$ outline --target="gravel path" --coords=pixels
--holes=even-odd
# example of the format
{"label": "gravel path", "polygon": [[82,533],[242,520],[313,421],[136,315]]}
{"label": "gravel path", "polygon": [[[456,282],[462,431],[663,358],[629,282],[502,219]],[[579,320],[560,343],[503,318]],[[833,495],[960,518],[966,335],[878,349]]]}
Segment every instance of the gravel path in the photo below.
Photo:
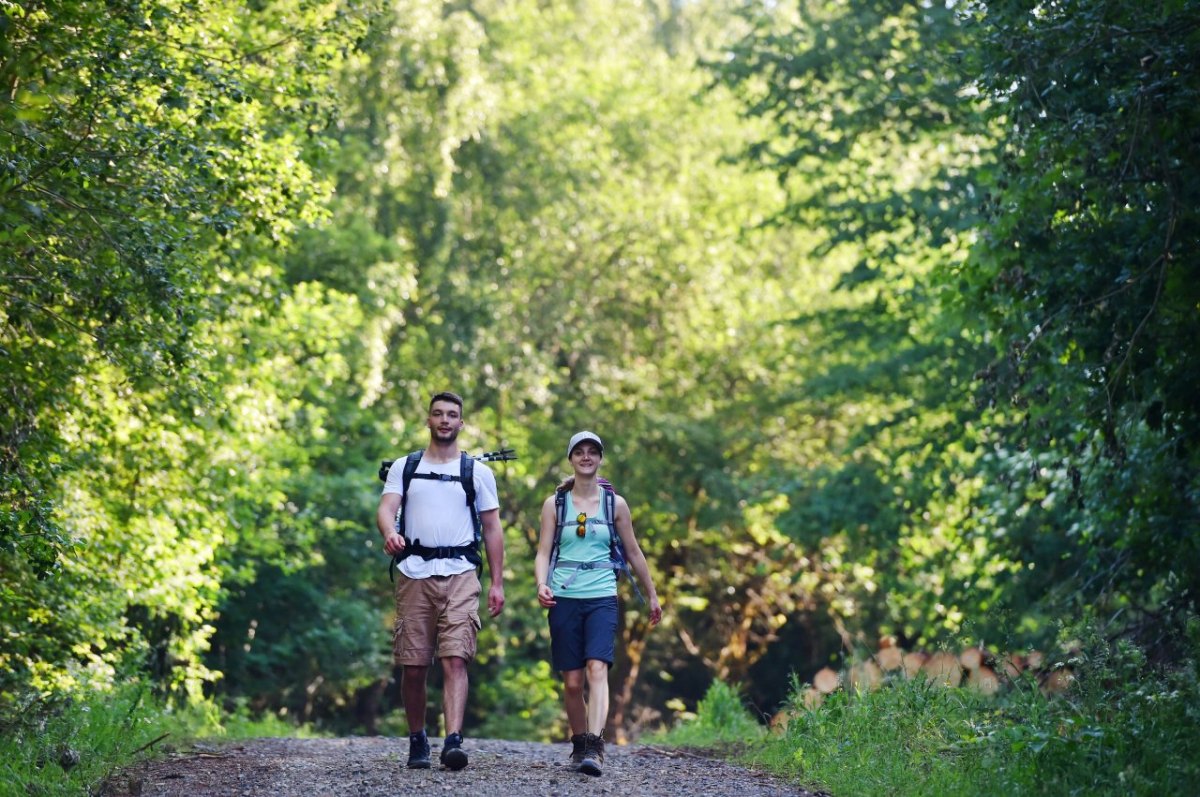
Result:
{"label": "gravel path", "polygon": [[594,778],[571,771],[566,764],[570,746],[468,738],[465,747],[471,758],[469,767],[457,773],[442,769],[436,764],[441,739],[431,739],[435,768],[425,771],[404,769],[408,740],[382,737],[352,737],[332,739],[258,739],[174,753],[162,759],[140,763],[112,778],[102,793],[105,797],[266,797],[366,797],[370,795],[430,795],[464,793],[474,797],[567,797],[571,795],[611,795],[625,797],[818,797],[812,793],[774,777],[692,753],[640,745],[608,746],[603,776]]}

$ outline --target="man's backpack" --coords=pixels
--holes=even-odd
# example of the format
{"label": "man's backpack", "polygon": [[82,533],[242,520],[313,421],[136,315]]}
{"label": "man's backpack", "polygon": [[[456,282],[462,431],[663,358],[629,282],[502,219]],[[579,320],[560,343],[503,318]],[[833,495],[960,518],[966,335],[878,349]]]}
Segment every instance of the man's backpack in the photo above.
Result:
{"label": "man's backpack", "polygon": [[[464,558],[478,569],[482,568],[482,559],[480,553],[480,544],[482,536],[482,523],[476,505],[476,496],[473,474],[475,459],[464,452],[460,454],[460,475],[416,472],[423,455],[423,449],[408,454],[403,464],[401,502],[397,521],[399,534],[404,538],[406,545],[404,550],[393,557],[389,575],[394,578],[393,572],[396,565],[406,557],[415,555],[427,560],[438,558]],[[474,534],[473,543],[468,545],[431,547],[422,545],[419,539],[411,539],[407,533],[405,522],[405,508],[411,482],[413,478],[440,481],[458,481],[463,488],[467,506],[470,512]],[[383,476],[386,480],[386,471]]]}
{"label": "man's backpack", "polygon": [[[423,450],[418,450],[406,456],[402,475],[402,489],[401,504],[396,519],[398,532],[406,541],[405,551],[393,557],[388,575],[394,579],[394,569],[400,560],[410,555],[416,554],[427,560],[434,558],[464,558],[475,565],[477,569],[482,569],[482,560],[479,550],[482,533],[482,523],[476,507],[473,474],[474,461],[510,461],[518,459],[515,450],[507,446],[498,450],[472,456],[461,452],[459,476],[428,473],[418,474],[416,470],[422,458]],[[443,481],[459,481],[463,486],[474,529],[474,544],[467,546],[432,548],[420,545],[418,540],[410,541],[405,531],[403,510],[407,499],[412,478],[421,478]],[[380,480],[386,482],[394,460],[382,460],[378,475]]]}
{"label": "man's backpack", "polygon": [[572,567],[575,571],[562,585],[565,589],[580,572],[596,569],[613,569],[619,581],[622,571],[626,574],[635,593],[641,601],[645,602],[627,561],[623,545],[615,524],[615,503],[616,493],[610,482],[604,479],[598,479],[605,510],[605,519],[588,518],[587,524],[608,525],[610,533],[610,560],[606,562],[578,562],[558,559],[563,531],[568,522],[566,518],[566,492],[571,488],[565,487],[555,491],[556,525],[554,541],[549,564],[549,573],[552,575],[556,566]]}

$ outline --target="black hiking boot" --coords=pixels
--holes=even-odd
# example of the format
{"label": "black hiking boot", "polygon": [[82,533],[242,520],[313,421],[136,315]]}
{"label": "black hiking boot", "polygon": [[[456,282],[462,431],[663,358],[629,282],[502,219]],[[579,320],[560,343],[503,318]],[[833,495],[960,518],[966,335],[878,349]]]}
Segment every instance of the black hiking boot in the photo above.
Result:
{"label": "black hiking boot", "polygon": [[409,734],[409,753],[407,767],[414,769],[429,769],[431,765],[431,748],[426,734],[423,730],[419,732]]}
{"label": "black hiking boot", "polygon": [[445,738],[440,755],[440,763],[447,768],[456,771],[465,768],[468,764],[468,756],[462,748],[463,738],[461,733],[452,733]]}
{"label": "black hiking boot", "polygon": [[572,751],[569,758],[572,767],[577,770],[582,761],[584,756],[586,734],[577,734],[571,736]]}
{"label": "black hiking boot", "polygon": [[602,772],[602,767],[604,756],[604,741],[603,736],[589,733],[585,735],[583,757],[579,769],[581,773],[593,776],[600,776]]}

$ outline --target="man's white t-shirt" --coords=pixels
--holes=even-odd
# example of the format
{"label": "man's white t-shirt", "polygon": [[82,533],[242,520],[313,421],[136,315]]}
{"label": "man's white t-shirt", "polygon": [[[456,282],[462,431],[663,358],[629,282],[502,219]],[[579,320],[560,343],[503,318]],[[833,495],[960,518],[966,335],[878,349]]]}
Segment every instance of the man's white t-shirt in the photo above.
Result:
{"label": "man's white t-shirt", "polygon": [[[410,480],[409,495],[405,502],[405,530],[407,538],[428,547],[454,547],[474,544],[474,531],[462,482],[414,478]],[[408,578],[455,575],[474,569],[474,565],[462,558],[427,559],[414,555],[402,559],[397,568]],[[499,508],[495,476],[485,464],[477,461],[473,465],[477,512],[481,513]],[[382,494],[404,495],[402,473],[406,459],[399,458],[390,468]],[[430,463],[427,457],[423,457],[415,472],[445,474],[456,476],[460,475],[460,458],[444,463]]]}

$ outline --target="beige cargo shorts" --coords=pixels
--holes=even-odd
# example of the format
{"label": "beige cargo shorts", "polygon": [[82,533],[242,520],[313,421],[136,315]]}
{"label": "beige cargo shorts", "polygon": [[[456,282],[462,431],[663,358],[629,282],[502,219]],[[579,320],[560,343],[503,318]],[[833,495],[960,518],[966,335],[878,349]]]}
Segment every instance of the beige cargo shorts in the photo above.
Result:
{"label": "beige cargo shorts", "polygon": [[393,661],[396,666],[428,666],[436,658],[459,657],[469,662],[474,658],[477,648],[477,635],[482,626],[479,611],[480,582],[476,570],[456,575],[411,579],[398,572],[395,593],[396,610],[393,639]]}

